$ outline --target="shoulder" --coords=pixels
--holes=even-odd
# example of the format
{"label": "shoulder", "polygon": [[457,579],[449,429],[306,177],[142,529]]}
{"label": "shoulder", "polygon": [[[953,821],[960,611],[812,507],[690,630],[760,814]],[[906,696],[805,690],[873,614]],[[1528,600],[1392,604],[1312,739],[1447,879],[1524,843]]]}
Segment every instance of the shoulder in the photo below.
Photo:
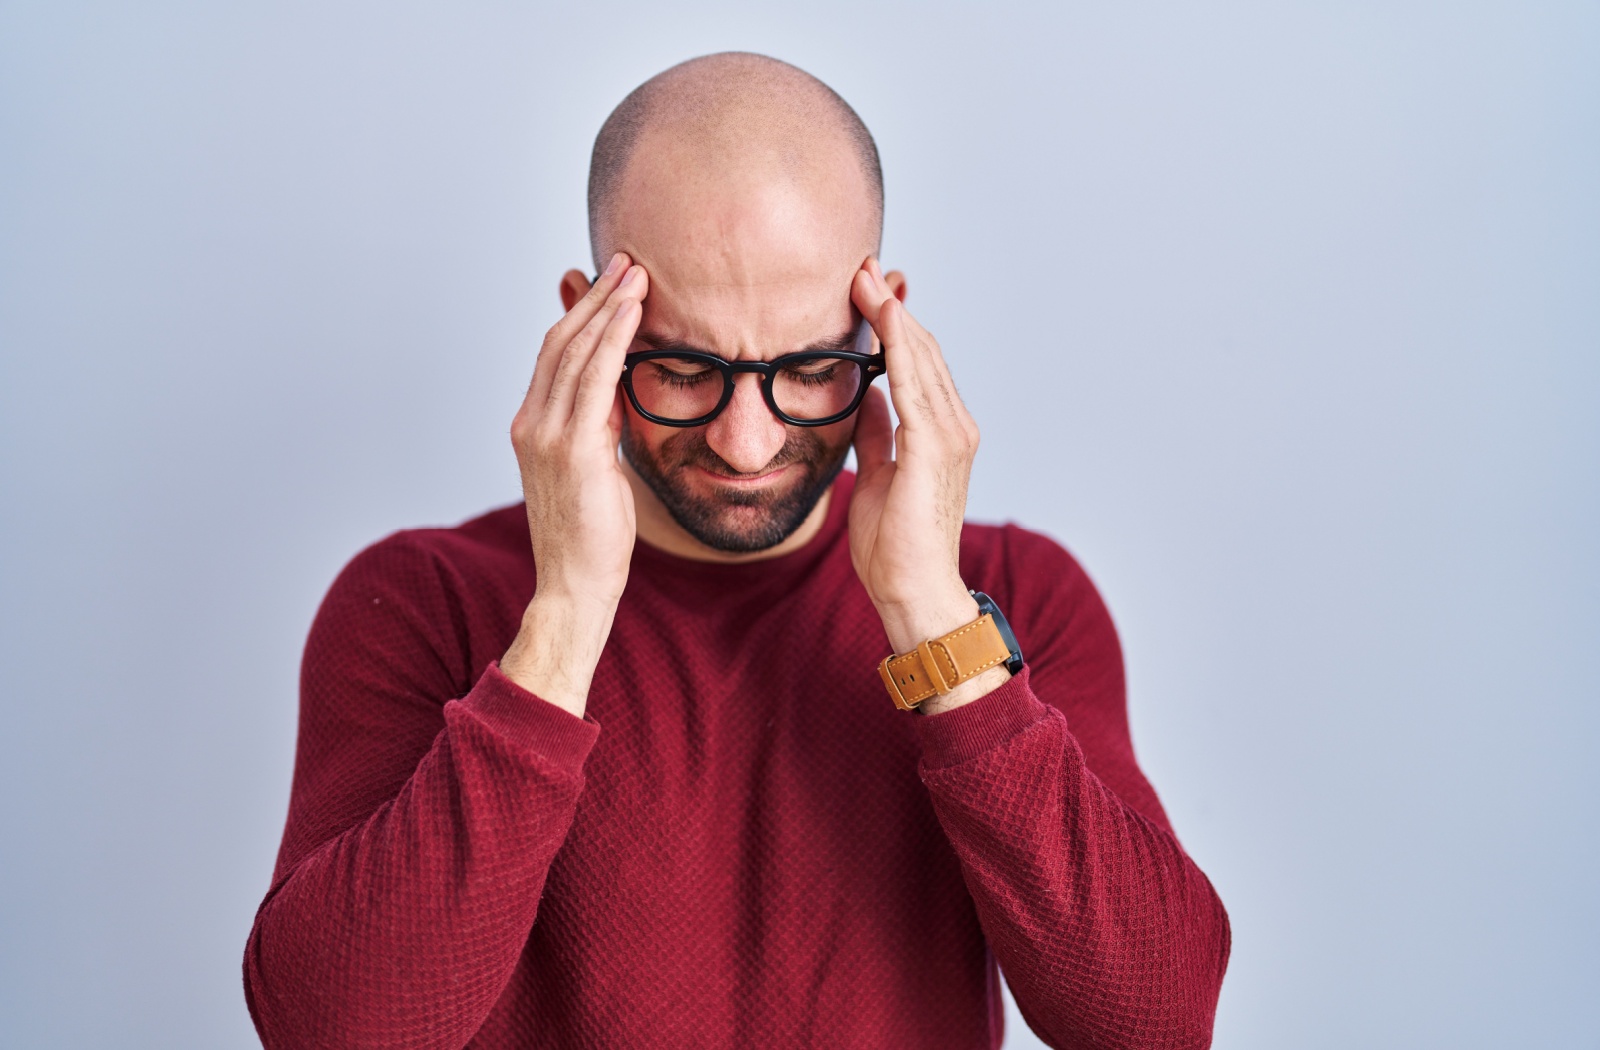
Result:
{"label": "shoulder", "polygon": [[526,520],[521,503],[496,509],[453,527],[412,528],[397,531],[361,550],[342,570],[329,596],[344,590],[371,591],[376,598],[383,594],[430,593],[456,582],[521,570],[531,573],[531,556]]}
{"label": "shoulder", "polygon": [[1074,556],[1057,540],[1041,532],[1028,529],[1012,522],[995,525],[968,521],[963,523],[962,554],[964,569],[969,559],[985,568],[994,568],[996,564],[1033,563],[1045,568],[1070,574],[1081,574],[1082,570]]}
{"label": "shoulder", "polygon": [[1042,533],[1008,523],[1000,526],[968,524],[963,531],[962,570],[967,586],[987,592],[1006,615],[1037,682],[1047,683],[1040,696],[1081,721],[1090,707],[1113,719],[1125,718],[1125,680],[1122,648],[1107,605],[1083,566],[1061,543]]}
{"label": "shoulder", "polygon": [[1110,617],[1100,593],[1076,557],[1053,537],[1010,523],[999,525],[965,523],[962,537],[961,568],[969,586],[990,594],[1011,619],[1026,619],[1025,613],[1048,611],[1051,622],[1061,623],[1064,617],[1083,627],[1094,626],[1110,629]]}
{"label": "shoulder", "polygon": [[307,645],[307,664],[318,665],[320,656],[343,661],[355,653],[367,652],[378,660],[391,660],[400,654],[440,661],[449,667],[452,678],[468,676],[475,661],[473,639],[505,618],[504,610],[525,605],[533,587],[533,566],[525,515],[520,503],[495,510],[454,527],[405,529],[391,534],[357,553],[333,581],[318,611]]}

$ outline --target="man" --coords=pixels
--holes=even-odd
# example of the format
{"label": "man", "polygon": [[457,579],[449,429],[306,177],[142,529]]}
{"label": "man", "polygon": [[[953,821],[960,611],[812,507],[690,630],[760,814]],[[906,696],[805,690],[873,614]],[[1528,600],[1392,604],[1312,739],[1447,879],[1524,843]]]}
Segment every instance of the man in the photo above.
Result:
{"label": "man", "polygon": [[[906,279],[877,265],[883,199],[876,147],[852,110],[817,80],[775,60],[732,53],[691,61],[650,80],[618,106],[596,139],[589,218],[599,277],[568,271],[559,287],[567,315],[548,332],[512,431],[526,499],[454,529],[400,532],[363,553],[341,574],[320,610],[304,655],[300,736],[290,812],[275,876],[246,948],[245,994],[267,1047],[996,1047],[1002,1038],[997,961],[1034,1031],[1058,1047],[1207,1046],[1230,938],[1223,906],[1175,839],[1130,750],[1117,637],[1093,586],[1063,549],[1031,532],[961,523],[977,435],[935,341],[905,310]],[[853,443],[860,475],[839,473]]]}

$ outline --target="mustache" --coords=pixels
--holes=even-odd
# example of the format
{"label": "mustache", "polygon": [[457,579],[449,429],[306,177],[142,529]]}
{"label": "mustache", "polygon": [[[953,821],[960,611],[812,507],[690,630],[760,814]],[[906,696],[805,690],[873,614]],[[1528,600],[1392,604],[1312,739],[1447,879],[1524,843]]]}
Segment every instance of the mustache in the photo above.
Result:
{"label": "mustache", "polygon": [[696,428],[670,438],[662,446],[663,459],[670,463],[670,469],[677,470],[687,467],[699,467],[712,473],[731,478],[756,477],[795,463],[815,465],[825,459],[825,450],[818,436],[803,432],[790,432],[782,446],[769,462],[752,472],[742,472],[734,469],[710,447],[702,430]]}

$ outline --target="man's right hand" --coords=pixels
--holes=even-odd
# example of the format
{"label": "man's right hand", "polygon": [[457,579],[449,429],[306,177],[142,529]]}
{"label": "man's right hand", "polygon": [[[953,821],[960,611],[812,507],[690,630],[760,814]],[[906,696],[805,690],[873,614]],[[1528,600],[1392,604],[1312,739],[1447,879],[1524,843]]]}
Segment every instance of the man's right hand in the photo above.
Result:
{"label": "man's right hand", "polygon": [[527,608],[518,634],[500,662],[501,671],[523,688],[581,717],[585,710],[589,686],[627,579],[636,530],[633,496],[616,456],[624,412],[620,382],[624,357],[638,327],[649,282],[645,271],[619,252],[598,279],[544,338],[527,396],[512,422],[511,435],[519,463],[537,573],[536,593]]}

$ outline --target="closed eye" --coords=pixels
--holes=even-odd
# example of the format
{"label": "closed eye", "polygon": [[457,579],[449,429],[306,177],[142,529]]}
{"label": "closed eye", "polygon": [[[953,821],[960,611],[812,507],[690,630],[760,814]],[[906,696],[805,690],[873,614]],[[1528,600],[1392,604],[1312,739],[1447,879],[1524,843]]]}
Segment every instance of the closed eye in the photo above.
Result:
{"label": "closed eye", "polygon": [[721,377],[717,370],[703,363],[683,360],[664,359],[644,363],[643,367],[649,369],[649,379],[664,385],[679,388],[695,386],[714,378],[720,382]]}

